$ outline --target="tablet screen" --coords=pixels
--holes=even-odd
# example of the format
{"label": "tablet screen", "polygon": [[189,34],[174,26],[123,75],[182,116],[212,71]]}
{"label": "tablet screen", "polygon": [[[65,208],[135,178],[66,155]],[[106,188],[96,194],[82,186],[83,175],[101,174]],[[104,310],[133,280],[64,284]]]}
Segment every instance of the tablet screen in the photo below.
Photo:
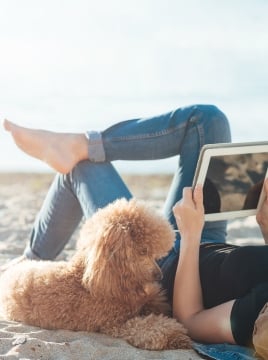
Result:
{"label": "tablet screen", "polygon": [[206,214],[255,209],[257,208],[258,203],[264,180],[268,166],[268,156],[266,151],[262,153],[249,153],[230,155],[223,155],[211,156],[210,158],[203,188],[204,194],[204,205]]}

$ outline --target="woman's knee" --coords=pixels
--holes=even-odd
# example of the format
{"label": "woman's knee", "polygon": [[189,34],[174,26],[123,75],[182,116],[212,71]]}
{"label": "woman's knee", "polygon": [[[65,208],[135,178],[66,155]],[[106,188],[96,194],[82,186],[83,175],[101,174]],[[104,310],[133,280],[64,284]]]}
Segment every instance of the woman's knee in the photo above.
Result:
{"label": "woman's knee", "polygon": [[231,134],[230,127],[228,119],[224,113],[220,109],[214,105],[197,105],[197,117],[200,123],[202,121],[202,125],[205,132],[206,139],[205,143],[229,142],[231,141]]}

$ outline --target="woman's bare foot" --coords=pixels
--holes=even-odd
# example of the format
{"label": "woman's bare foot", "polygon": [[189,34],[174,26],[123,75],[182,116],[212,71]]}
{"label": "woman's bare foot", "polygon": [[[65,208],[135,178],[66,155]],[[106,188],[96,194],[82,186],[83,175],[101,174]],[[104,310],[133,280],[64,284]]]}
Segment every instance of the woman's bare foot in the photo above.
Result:
{"label": "woman's bare foot", "polygon": [[32,129],[19,126],[7,120],[4,120],[4,129],[10,132],[15,142],[20,149],[29,155],[45,162],[52,168],[61,173],[69,173],[75,165],[80,161],[88,158],[88,145],[86,136],[84,134],[80,134],[58,133],[44,130]]}

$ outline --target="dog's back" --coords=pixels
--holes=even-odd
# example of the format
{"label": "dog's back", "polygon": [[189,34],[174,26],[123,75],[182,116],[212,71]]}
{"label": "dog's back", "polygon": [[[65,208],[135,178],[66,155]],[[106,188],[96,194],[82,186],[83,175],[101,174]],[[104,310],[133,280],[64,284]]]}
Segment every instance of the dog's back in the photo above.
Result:
{"label": "dog's back", "polygon": [[[97,331],[123,337],[131,341],[127,334],[131,332],[134,344],[138,344],[141,334],[136,334],[127,324],[129,320],[137,317],[144,320],[145,314],[167,312],[168,308],[163,293],[157,280],[160,270],[155,261],[166,254],[174,242],[174,233],[167,220],[151,209],[145,203],[134,200],[129,201],[121,199],[103,209],[99,210],[85,225],[82,232],[82,241],[83,245],[74,257],[69,262],[33,261],[26,260],[3,273],[0,279],[0,307],[3,314],[6,318],[50,329],[65,329],[74,330]],[[181,331],[181,327],[177,326],[175,320],[165,319],[166,328],[172,330],[172,346],[174,346],[175,331]],[[163,344],[159,343],[162,347],[169,346],[169,337],[164,329],[163,334]],[[153,320],[156,327],[159,321],[163,323],[163,318],[157,317]],[[183,335],[189,347],[189,343],[183,329]],[[120,335],[120,329],[125,329]]]}

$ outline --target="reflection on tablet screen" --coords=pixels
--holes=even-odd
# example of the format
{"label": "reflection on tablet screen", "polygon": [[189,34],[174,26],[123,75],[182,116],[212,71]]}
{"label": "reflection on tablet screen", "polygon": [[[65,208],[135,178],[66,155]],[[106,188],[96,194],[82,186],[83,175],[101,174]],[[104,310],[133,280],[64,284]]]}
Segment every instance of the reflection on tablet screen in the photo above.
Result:
{"label": "reflection on tablet screen", "polygon": [[208,170],[203,189],[204,193],[204,199],[205,213],[208,214],[220,212],[237,211],[244,209],[255,209],[257,206],[263,183],[268,166],[267,153],[250,153],[246,154],[211,156]]}

